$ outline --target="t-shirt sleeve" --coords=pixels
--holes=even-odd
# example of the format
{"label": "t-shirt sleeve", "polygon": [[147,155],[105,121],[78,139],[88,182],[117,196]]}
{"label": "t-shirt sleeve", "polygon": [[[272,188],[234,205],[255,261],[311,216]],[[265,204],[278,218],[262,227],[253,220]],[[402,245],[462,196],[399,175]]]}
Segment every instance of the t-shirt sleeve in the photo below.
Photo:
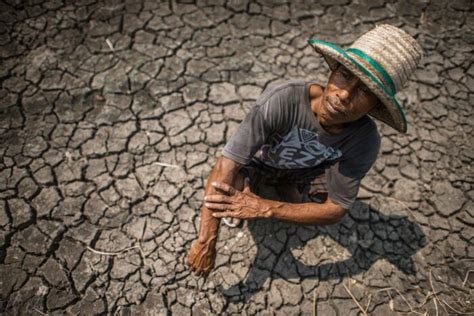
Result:
{"label": "t-shirt sleeve", "polygon": [[240,164],[245,164],[249,163],[254,155],[264,143],[271,132],[269,125],[265,122],[265,118],[261,106],[255,105],[246,116],[230,139],[225,146],[222,152],[223,156],[227,157]]}
{"label": "t-shirt sleeve", "polygon": [[374,122],[370,121],[366,126],[357,132],[357,135],[353,141],[351,146],[344,155],[343,159],[339,161],[326,170],[326,177],[328,192],[328,197],[335,203],[341,206],[347,210],[350,209],[356,200],[361,180],[370,169],[376,160],[380,147],[380,136]]}
{"label": "t-shirt sleeve", "polygon": [[267,141],[272,134],[278,131],[282,126],[285,115],[284,111],[288,108],[287,104],[291,101],[291,88],[284,84],[268,88],[260,95],[255,104],[246,116],[225,146],[222,152],[222,155],[235,161],[240,164],[248,164],[252,159],[255,154]]}

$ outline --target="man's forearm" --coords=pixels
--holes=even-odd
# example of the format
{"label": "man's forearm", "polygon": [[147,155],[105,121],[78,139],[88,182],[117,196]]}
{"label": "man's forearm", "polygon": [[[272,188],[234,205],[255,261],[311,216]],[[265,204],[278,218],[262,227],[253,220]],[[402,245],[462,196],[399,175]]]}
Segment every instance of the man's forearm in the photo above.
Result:
{"label": "man's forearm", "polygon": [[[230,185],[234,185],[237,180],[240,166],[228,158],[223,157],[219,157],[208,179],[205,191],[205,195],[216,194],[222,194],[213,187],[210,183],[217,181],[229,184]],[[201,216],[199,234],[199,242],[206,242],[210,240],[215,240],[218,234],[220,219],[212,216],[212,211],[207,208],[204,205],[201,209]]]}
{"label": "man's forearm", "polygon": [[273,218],[299,224],[308,225],[327,225],[336,223],[344,216],[345,212],[343,208],[329,200],[322,204],[314,203],[298,203],[298,204],[279,202],[277,201],[265,200],[265,204],[267,204],[269,209],[270,218]]}

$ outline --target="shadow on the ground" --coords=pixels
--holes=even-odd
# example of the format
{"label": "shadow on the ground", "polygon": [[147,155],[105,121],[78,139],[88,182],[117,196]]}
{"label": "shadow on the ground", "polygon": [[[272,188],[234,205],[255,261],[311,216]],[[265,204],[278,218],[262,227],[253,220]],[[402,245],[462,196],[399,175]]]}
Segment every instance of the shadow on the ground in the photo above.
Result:
{"label": "shadow on the ground", "polygon": [[[426,244],[425,236],[420,227],[405,216],[395,215],[385,215],[361,202],[357,202],[351,211],[347,214],[341,222],[335,225],[322,227],[299,226],[273,220],[260,220],[249,222],[249,229],[257,247],[257,253],[254,261],[245,279],[225,290],[222,286],[219,291],[231,300],[246,301],[256,293],[260,291],[268,278],[297,279],[318,279],[322,281],[356,275],[368,270],[376,261],[384,258],[406,274],[415,274],[414,263],[411,257]],[[329,237],[343,247],[335,245],[327,247],[327,241],[325,237]],[[295,257],[294,252],[303,254],[301,259]],[[311,246],[304,247],[310,241]],[[315,249],[319,246],[323,249]]]}

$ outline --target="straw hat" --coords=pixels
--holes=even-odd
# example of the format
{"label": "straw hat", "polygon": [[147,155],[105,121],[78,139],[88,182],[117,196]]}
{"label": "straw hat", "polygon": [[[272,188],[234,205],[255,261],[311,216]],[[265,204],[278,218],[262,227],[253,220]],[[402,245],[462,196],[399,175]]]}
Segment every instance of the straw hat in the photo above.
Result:
{"label": "straw hat", "polygon": [[385,24],[376,27],[358,38],[348,49],[344,50],[335,44],[320,40],[311,39],[307,42],[319,53],[323,55],[332,71],[337,67],[338,63],[342,64],[360,78],[375,95],[379,98],[383,105],[372,110],[368,114],[384,122],[398,131],[404,133],[408,130],[405,116],[401,107],[395,96],[396,92],[401,90],[406,84],[410,76],[416,68],[424,52],[414,38],[399,28]]}

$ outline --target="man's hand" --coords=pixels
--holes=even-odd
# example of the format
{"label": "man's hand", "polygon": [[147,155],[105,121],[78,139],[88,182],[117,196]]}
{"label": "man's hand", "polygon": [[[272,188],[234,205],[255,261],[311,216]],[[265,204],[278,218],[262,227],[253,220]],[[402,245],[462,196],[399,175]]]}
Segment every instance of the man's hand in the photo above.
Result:
{"label": "man's hand", "polygon": [[246,177],[243,191],[239,191],[231,186],[224,183],[216,182],[211,183],[213,187],[227,194],[228,195],[207,195],[205,198],[205,206],[209,209],[214,211],[213,216],[217,218],[230,217],[242,219],[246,219],[267,218],[271,217],[271,208],[270,201],[261,198],[250,191],[249,181]]}
{"label": "man's hand", "polygon": [[213,238],[204,242],[197,240],[192,245],[188,255],[188,265],[191,271],[197,276],[204,276],[208,275],[210,271],[214,268],[216,255],[216,250],[215,245],[216,237]]}

